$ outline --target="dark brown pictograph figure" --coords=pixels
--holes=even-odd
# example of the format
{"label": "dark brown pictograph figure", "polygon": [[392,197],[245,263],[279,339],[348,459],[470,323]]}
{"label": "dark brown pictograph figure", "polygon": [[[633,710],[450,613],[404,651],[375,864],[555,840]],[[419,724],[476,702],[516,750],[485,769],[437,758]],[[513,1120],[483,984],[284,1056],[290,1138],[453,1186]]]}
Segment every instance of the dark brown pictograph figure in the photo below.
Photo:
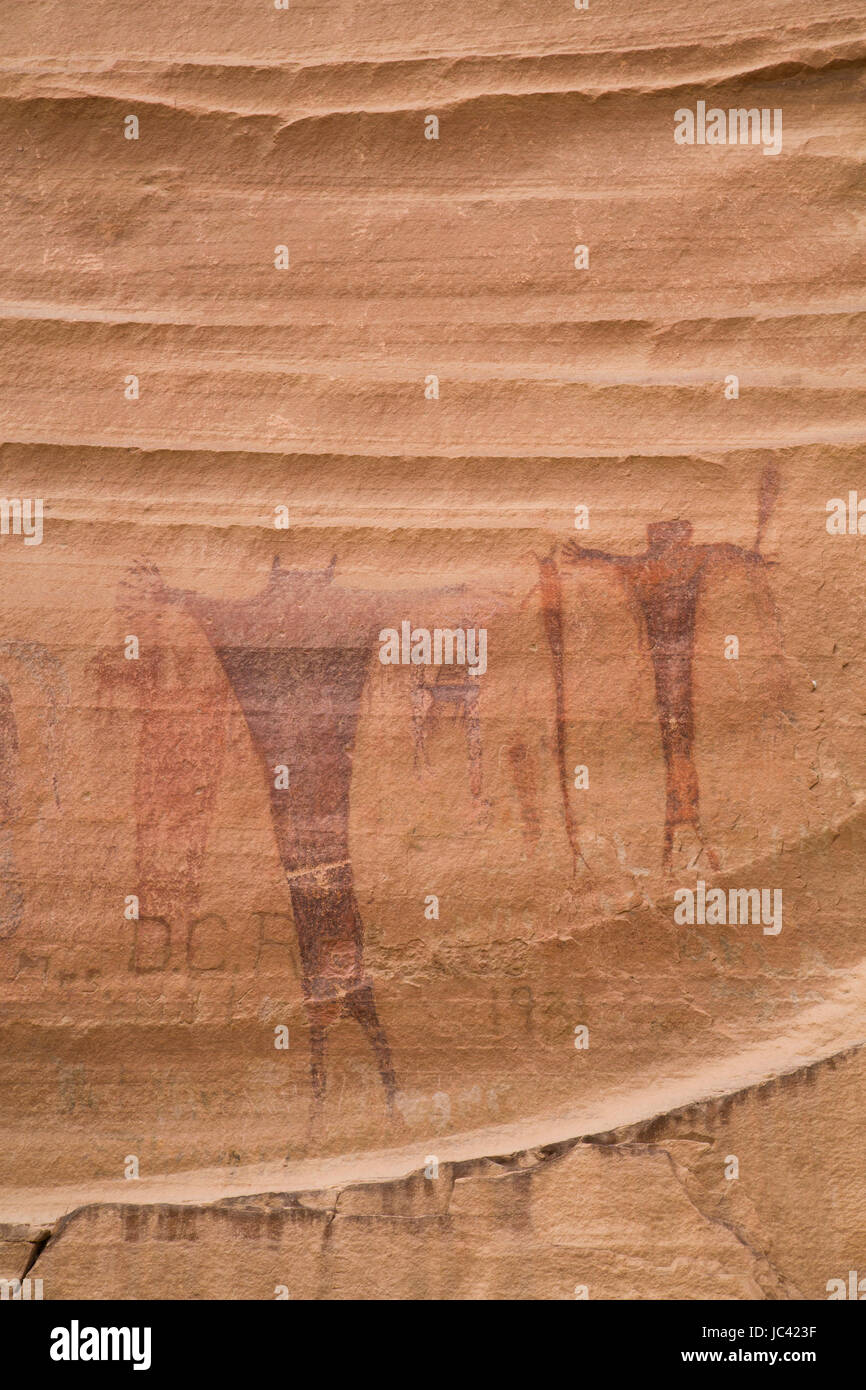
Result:
{"label": "dark brown pictograph figure", "polygon": [[[328,1028],[345,1014],[357,1021],[373,1049],[390,1111],[398,1088],[389,1044],[377,1010],[373,986],[365,971],[363,926],[355,891],[349,844],[349,808],[353,751],[362,697],[383,627],[433,609],[438,623],[447,617],[442,608],[449,597],[463,592],[462,587],[395,592],[345,588],[334,583],[334,560],[325,571],[283,570],[276,558],[266,586],[249,599],[223,600],[165,585],[155,568],[138,566],[126,587],[153,608],[173,604],[194,617],[206,634],[241,708],[268,785],[272,823],[291,898],[302,969],[302,984],[310,1028],[314,1115],[320,1109],[326,1090],[325,1042]],[[288,788],[278,788],[276,769],[288,769]]]}
{"label": "dark brown pictograph figure", "polygon": [[778,618],[767,581],[768,562],[758,550],[779,487],[777,471],[768,468],[763,476],[759,505],[759,525],[754,550],[727,543],[693,544],[691,523],[678,519],[648,525],[646,550],[635,556],[622,556],[587,548],[572,540],[562,550],[563,563],[570,566],[589,565],[613,572],[623,582],[642,642],[648,649],[652,662],[666,780],[666,807],[663,852],[663,867],[670,869],[674,832],[679,827],[691,827],[714,869],[719,868],[717,854],[705,841],[701,825],[698,773],[694,758],[695,721],[694,716],[693,664],[697,607],[706,581],[744,569],[751,573],[767,630],[778,629]]}

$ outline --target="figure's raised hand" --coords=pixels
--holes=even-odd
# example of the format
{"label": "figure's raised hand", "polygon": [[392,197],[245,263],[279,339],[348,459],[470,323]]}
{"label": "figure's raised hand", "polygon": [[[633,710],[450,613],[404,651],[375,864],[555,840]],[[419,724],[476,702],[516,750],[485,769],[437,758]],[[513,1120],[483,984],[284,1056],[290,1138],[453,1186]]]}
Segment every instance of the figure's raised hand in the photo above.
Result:
{"label": "figure's raised hand", "polygon": [[561,551],[561,558],[564,564],[576,564],[592,557],[592,552],[582,545],[577,540],[573,539],[564,544]]}
{"label": "figure's raised hand", "polygon": [[122,609],[140,610],[142,608],[153,608],[163,606],[169,601],[169,591],[157,566],[137,562],[125,575],[118,588],[118,606]]}

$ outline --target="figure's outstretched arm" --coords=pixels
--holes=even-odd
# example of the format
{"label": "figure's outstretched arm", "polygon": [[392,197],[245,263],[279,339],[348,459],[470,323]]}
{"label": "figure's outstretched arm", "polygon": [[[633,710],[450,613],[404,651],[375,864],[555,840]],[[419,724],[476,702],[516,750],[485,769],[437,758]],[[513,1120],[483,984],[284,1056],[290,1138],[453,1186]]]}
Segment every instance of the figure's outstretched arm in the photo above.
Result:
{"label": "figure's outstretched arm", "polygon": [[564,545],[561,552],[561,560],[564,565],[570,567],[585,565],[601,568],[626,568],[633,564],[635,557],[622,556],[583,546],[577,540],[571,540]]}
{"label": "figure's outstretched arm", "polygon": [[707,567],[710,571],[726,575],[742,570],[748,572],[752,581],[757,610],[764,630],[771,635],[773,649],[769,654],[776,668],[774,681],[780,701],[784,699],[787,691],[787,674],[780,612],[775,601],[769,579],[769,572],[776,562],[768,560],[756,549],[749,549],[728,543],[719,543],[706,547],[707,557]]}
{"label": "figure's outstretched arm", "polygon": [[746,548],[726,541],[695,547],[703,552],[707,567],[722,572],[732,572],[738,567],[742,566],[756,570],[772,566],[774,562],[767,560],[760,551],[754,548]]}
{"label": "figure's outstretched arm", "polygon": [[769,585],[768,572],[775,562],[767,560],[757,549],[749,549],[728,543],[717,543],[703,547],[706,559],[706,571],[723,575],[732,574],[743,569],[750,573],[754,586],[761,617],[767,625],[775,629],[781,639],[781,631],[778,611]]}

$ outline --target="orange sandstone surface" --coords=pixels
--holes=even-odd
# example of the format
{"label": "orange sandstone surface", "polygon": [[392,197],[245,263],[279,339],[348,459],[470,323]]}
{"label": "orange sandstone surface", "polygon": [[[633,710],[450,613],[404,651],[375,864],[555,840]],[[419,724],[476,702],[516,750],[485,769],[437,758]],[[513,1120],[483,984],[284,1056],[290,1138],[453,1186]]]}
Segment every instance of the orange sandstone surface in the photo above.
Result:
{"label": "orange sandstone surface", "polygon": [[389,1298],[817,1299],[866,1259],[866,973],[861,877],[866,827],[866,554],[864,212],[864,0],[641,6],[626,0],[351,5],[84,0],[8,7],[0,17],[0,458],[0,1277],[42,1276],[46,1298]]}

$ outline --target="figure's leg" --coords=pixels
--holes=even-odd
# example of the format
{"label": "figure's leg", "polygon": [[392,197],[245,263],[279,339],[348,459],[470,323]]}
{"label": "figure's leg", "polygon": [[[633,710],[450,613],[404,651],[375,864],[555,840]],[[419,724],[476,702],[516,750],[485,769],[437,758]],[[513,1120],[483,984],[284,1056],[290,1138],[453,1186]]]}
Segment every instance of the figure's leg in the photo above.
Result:
{"label": "figure's leg", "polygon": [[376,1056],[389,1110],[393,1107],[397,1086],[389,1045],[377,1012],[373,989],[366,976],[363,961],[363,925],[352,881],[349,863],[331,866],[327,883],[300,883],[296,878],[291,885],[295,923],[303,967],[303,985],[310,1028],[311,1068],[314,1113],[321,1110],[326,1088],[325,1052],[328,1028],[346,1013],[359,1024]]}
{"label": "figure's leg", "polygon": [[339,1017],[341,1010],[340,1000],[329,999],[307,999],[306,1008],[310,1032],[310,1069],[312,1097],[311,1102],[311,1121],[315,1126],[322,1116],[327,1085],[326,1050],[328,1028]]}
{"label": "figure's leg", "polygon": [[673,836],[673,826],[670,821],[666,821],[664,832],[663,849],[663,871],[667,874],[671,872],[672,862]]}
{"label": "figure's leg", "polygon": [[666,873],[671,872],[674,834],[677,827],[688,826],[697,830],[698,824],[699,791],[697,771],[692,754],[691,742],[676,725],[662,723],[661,728],[666,770],[666,799],[663,868]]}
{"label": "figure's leg", "polygon": [[311,1083],[313,1099],[313,1109],[317,1112],[322,1110],[326,1089],[326,1079],[325,1052],[327,1028],[325,1024],[311,1020],[310,1027],[310,1049]]}
{"label": "figure's leg", "polygon": [[707,856],[710,866],[714,872],[718,872],[720,868],[720,863],[717,854],[710,844],[706,841],[699,816],[696,815],[693,822],[694,828],[701,846]]}
{"label": "figure's leg", "polygon": [[710,866],[714,872],[718,872],[720,868],[720,861],[714,849],[706,840],[699,817],[695,815],[686,820],[666,821],[664,836],[663,861],[663,868],[666,873],[670,873],[672,868],[672,855],[674,840],[674,831],[679,827],[686,827],[694,833],[699,848],[693,860],[689,865],[689,869],[694,868],[700,853],[705,853]]}
{"label": "figure's leg", "polygon": [[372,985],[364,984],[352,990],[345,996],[344,1009],[359,1025],[373,1048],[386,1097],[389,1113],[393,1113],[397,1089],[397,1083],[389,1044],[377,1012]]}

